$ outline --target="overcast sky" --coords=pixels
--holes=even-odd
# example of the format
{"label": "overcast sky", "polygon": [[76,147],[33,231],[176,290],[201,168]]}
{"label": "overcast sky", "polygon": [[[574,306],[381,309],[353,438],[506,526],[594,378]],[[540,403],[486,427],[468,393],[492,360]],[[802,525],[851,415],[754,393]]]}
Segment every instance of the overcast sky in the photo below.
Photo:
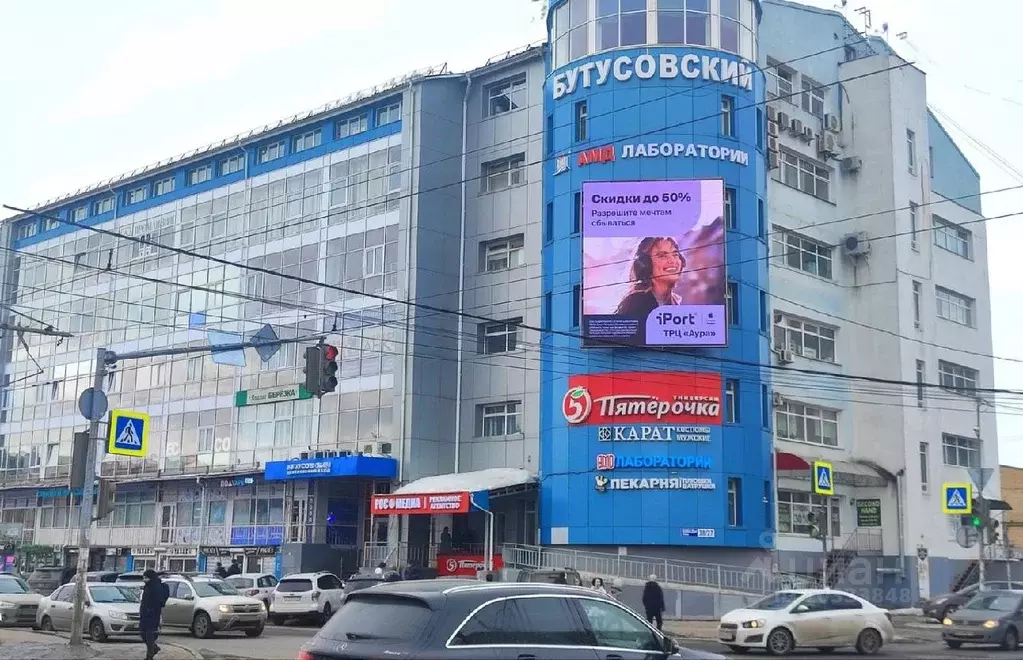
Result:
{"label": "overcast sky", "polygon": [[[538,6],[529,0],[291,0],[179,0],[172,4],[132,0],[56,1],[0,0],[0,202],[26,206],[324,103],[416,69],[447,62],[453,71],[479,66],[489,58],[544,38]],[[930,104],[961,127],[945,125],[982,175],[983,190],[1023,185],[1017,154],[1023,153],[1023,75],[1009,55],[1023,17],[1020,0],[984,0],[981,11],[967,11],[959,0],[854,0],[850,7],[869,7],[874,30],[887,21],[893,46],[928,74]],[[990,273],[995,351],[997,387],[1023,390],[1023,350],[1016,340],[1023,325],[1023,306],[1014,303],[1021,292],[1016,246],[1023,244],[1023,225],[1017,217],[989,222]],[[1016,410],[1000,407],[999,427],[1001,462],[1023,466],[1023,397],[1016,397]],[[988,217],[1023,211],[1023,192],[984,195],[983,208]],[[809,4],[831,8],[839,2],[809,0]],[[907,41],[894,37],[906,31]]]}

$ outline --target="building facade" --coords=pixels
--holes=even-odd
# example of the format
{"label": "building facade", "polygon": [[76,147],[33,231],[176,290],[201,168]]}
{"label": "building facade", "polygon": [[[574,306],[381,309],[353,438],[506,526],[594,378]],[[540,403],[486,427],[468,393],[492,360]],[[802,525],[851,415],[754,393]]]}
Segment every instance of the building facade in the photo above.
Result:
{"label": "building facade", "polygon": [[[470,553],[484,543],[565,545],[574,549],[820,574],[877,602],[906,604],[949,584],[976,554],[955,544],[956,520],[941,513],[942,483],[969,481],[968,468],[998,466],[994,416],[979,390],[992,387],[990,308],[978,175],[927,108],[925,76],[878,39],[859,34],[840,13],[778,0],[560,0],[550,5],[548,44],[506,54],[469,73],[420,72],[317,110],[62,197],[6,223],[4,308],[75,335],[61,341],[38,334],[5,335],[0,423],[4,535],[11,543],[60,560],[77,542],[69,479],[73,433],[84,428],[75,399],[91,383],[97,347],[121,353],[244,342],[268,325],[281,340],[321,335],[341,349],[337,393],[264,403],[302,380],[302,342],[287,343],[266,361],[249,349],[119,360],[106,379],[111,407],[148,412],[151,423],[147,458],[101,457],[98,473],[118,483],[113,512],[93,529],[94,566],[198,568],[213,554],[242,554],[250,565],[280,570],[340,560],[346,568],[371,559],[432,562],[452,544]],[[456,512],[397,516],[412,498],[465,492]],[[833,495],[814,494],[809,469],[818,460],[833,467]],[[666,297],[654,280],[675,282]],[[983,491],[998,498],[998,476]]]}

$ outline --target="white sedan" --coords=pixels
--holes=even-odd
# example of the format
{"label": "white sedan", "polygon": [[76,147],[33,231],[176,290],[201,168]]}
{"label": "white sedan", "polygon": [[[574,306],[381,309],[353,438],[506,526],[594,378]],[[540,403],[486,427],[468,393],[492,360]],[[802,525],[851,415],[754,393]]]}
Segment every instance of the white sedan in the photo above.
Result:
{"label": "white sedan", "polygon": [[833,590],[808,589],[778,591],[745,608],[731,611],[721,617],[718,639],[736,653],[742,653],[752,649],[763,649],[774,655],[783,655],[801,647],[816,648],[825,652],[841,647],[855,647],[860,654],[873,654],[894,638],[894,630],[890,615],[887,611],[849,593]]}

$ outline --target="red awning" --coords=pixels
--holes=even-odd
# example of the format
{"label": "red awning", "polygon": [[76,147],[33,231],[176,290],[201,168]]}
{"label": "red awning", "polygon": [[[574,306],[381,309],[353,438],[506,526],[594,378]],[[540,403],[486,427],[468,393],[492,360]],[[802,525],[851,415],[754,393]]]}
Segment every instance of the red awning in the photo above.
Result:
{"label": "red awning", "polygon": [[811,466],[807,460],[795,454],[784,452],[775,452],[775,467],[779,470],[810,470]]}

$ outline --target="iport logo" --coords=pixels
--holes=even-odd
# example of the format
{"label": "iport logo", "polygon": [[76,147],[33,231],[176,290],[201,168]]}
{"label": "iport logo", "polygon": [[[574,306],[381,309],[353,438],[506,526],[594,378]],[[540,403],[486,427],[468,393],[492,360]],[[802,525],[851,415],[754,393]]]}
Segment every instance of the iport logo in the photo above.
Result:
{"label": "iport logo", "polygon": [[562,411],[566,421],[570,424],[579,424],[585,421],[589,416],[592,409],[593,401],[588,390],[585,387],[579,386],[568,389],[563,399]]}

